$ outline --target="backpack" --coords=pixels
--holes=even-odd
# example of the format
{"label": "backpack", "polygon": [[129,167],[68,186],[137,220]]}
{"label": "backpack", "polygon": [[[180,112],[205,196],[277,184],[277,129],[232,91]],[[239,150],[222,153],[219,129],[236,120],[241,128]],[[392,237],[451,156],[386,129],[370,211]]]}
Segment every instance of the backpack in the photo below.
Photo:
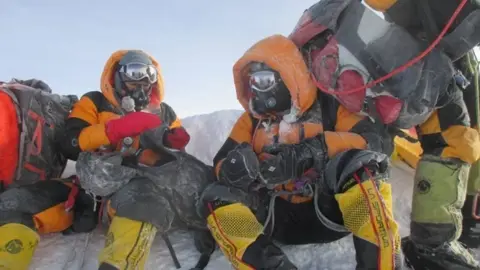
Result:
{"label": "backpack", "polygon": [[60,177],[66,167],[67,160],[58,149],[56,141],[57,135],[62,133],[64,129],[64,124],[74,103],[79,100],[77,96],[65,96],[54,94],[48,85],[42,81],[34,79],[24,80],[13,79],[7,83],[0,82],[0,132],[3,136],[0,136],[0,192],[8,187],[30,184],[42,180]]}
{"label": "backpack", "polygon": [[[321,0],[305,11],[289,37],[301,50],[319,89],[334,96],[348,109],[357,112],[362,110],[368,112],[370,116],[377,118],[377,112],[382,112],[384,116],[395,116],[394,112],[399,114],[388,125],[401,129],[408,129],[424,122],[436,108],[443,106],[439,98],[447,95],[456,90],[453,84],[454,70],[452,61],[443,49],[435,48],[425,54],[427,43],[413,36],[404,28],[384,20],[357,0]],[[403,71],[402,68],[414,59],[419,61]],[[475,41],[475,36],[464,42]],[[384,102],[375,102],[382,97]],[[420,55],[424,57],[419,60],[415,58]],[[375,82],[380,79],[386,79],[380,83]]]}

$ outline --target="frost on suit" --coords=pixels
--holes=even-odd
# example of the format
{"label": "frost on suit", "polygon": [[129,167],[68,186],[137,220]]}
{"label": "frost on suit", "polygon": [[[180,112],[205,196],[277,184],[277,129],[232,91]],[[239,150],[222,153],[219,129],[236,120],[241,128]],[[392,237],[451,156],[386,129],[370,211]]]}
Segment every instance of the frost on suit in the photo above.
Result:
{"label": "frost on suit", "polygon": [[[80,153],[76,166],[82,187],[96,195],[108,197],[110,201],[109,206],[116,210],[115,215],[140,221],[149,222],[156,226],[161,232],[166,232],[172,229],[189,228],[206,229],[206,223],[197,214],[195,206],[200,194],[206,185],[214,181],[214,174],[213,169],[191,155],[181,151],[173,151],[158,144],[163,133],[161,128],[145,133],[141,144],[151,144],[155,141],[155,145],[148,145],[148,149],[155,149],[163,155],[170,155],[170,161],[163,165],[151,167],[141,166],[133,168],[122,165],[122,157],[120,153],[103,154],[99,153]],[[103,211],[102,221],[108,221],[107,211]]]}

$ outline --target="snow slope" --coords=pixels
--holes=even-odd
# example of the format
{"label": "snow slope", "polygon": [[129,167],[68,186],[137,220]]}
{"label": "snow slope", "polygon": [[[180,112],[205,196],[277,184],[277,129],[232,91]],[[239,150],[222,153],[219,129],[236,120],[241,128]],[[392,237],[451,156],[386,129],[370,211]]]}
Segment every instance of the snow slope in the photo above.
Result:
{"label": "snow slope", "polygon": [[[79,234],[68,236],[57,234],[43,236],[33,259],[33,264],[30,269],[41,270],[88,270],[97,269],[97,255],[104,243],[104,236],[106,228],[100,228],[89,234]],[[183,120],[185,126],[193,137],[186,150],[205,162],[211,164],[214,155],[228,135],[232,126],[241,112],[236,110],[228,110],[190,117]],[[331,244],[319,245],[309,245],[290,247],[283,247],[287,254],[300,269],[316,269],[329,270],[354,269],[354,259],[351,236]],[[413,170],[403,163],[399,162],[394,164],[392,171],[391,181],[393,188],[395,215],[399,223],[402,236],[408,235],[409,214],[411,207],[411,199]],[[198,254],[193,246],[193,242],[187,232],[177,232],[172,234],[170,238],[183,269],[189,269],[194,266],[198,258]],[[176,269],[168,251],[162,239],[158,236],[154,243],[146,269],[152,270],[157,269]],[[210,263],[207,269],[232,269],[221,253],[217,250],[213,255]],[[74,164],[69,164],[66,175],[74,173]],[[476,251],[477,257],[480,258],[480,252]]]}

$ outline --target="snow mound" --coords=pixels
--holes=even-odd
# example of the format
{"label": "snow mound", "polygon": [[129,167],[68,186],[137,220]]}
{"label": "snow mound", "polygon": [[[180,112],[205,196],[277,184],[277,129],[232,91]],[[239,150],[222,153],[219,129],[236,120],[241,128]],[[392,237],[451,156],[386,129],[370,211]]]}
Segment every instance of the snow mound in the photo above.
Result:
{"label": "snow mound", "polygon": [[[39,244],[30,269],[41,270],[92,270],[98,268],[97,261],[98,253],[104,245],[106,228],[100,228],[89,234],[78,234],[66,236],[59,234],[43,235]],[[194,116],[183,119],[184,125],[191,135],[191,141],[188,147],[187,151],[206,163],[211,165],[214,155],[223,143],[241,112],[237,110],[226,110],[203,115]],[[355,259],[351,235],[334,243],[283,247],[290,259],[301,269],[315,269],[330,270],[355,269]],[[394,214],[400,225],[400,231],[402,236],[408,235],[411,205],[413,170],[402,162],[394,163],[391,173],[391,180],[393,191],[395,212]],[[188,232],[175,232],[169,236],[183,269],[189,269],[194,266],[199,256],[193,245],[193,241]],[[161,269],[165,270],[176,269],[166,246],[161,237],[157,237],[152,248],[146,269],[153,270]],[[218,249],[213,255],[207,269],[233,269]],[[70,162],[64,175],[70,175],[74,173],[74,164]],[[480,258],[480,252],[476,251],[477,257]]]}

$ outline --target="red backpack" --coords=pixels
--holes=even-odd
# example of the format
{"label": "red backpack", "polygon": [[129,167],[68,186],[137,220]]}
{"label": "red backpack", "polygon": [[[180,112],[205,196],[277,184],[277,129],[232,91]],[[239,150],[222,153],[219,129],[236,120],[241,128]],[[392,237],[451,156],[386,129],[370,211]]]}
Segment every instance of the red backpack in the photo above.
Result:
{"label": "red backpack", "polygon": [[7,83],[0,82],[0,135],[0,183],[0,191],[9,187],[33,183],[37,181],[60,177],[66,167],[67,159],[58,151],[56,141],[57,135],[63,132],[65,122],[74,103],[79,99],[75,96],[64,96],[53,93],[49,86],[42,81],[33,79],[26,81],[14,79]]}

